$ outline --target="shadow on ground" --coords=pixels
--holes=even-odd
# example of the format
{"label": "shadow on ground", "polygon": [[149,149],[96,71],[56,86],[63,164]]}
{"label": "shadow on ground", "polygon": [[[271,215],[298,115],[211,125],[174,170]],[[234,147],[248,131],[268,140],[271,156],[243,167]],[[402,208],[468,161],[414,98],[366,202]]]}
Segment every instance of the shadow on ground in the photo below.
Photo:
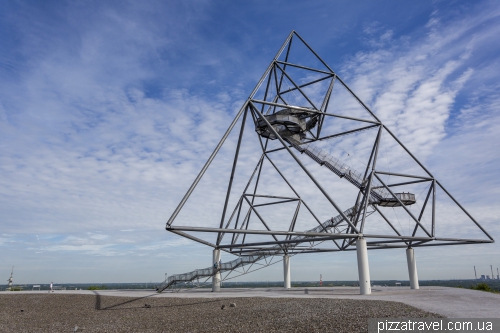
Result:
{"label": "shadow on ground", "polygon": [[[95,310],[121,310],[141,308],[147,307],[144,305],[140,305],[128,307],[121,307],[127,304],[131,304],[138,301],[143,301],[153,297],[157,296],[157,294],[153,294],[128,300],[124,302],[120,302],[106,307],[102,307],[102,301],[101,296],[97,291],[93,291],[96,297],[95,304]],[[221,298],[211,300],[194,302],[192,303],[172,305],[152,306],[149,307],[162,308],[182,307],[203,304],[214,303],[224,301],[229,299]]]}

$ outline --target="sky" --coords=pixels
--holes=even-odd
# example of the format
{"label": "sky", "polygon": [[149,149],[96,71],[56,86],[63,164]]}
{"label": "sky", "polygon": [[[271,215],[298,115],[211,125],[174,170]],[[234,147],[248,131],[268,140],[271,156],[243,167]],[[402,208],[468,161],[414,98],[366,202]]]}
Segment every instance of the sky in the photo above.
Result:
{"label": "sky", "polygon": [[[165,231],[166,222],[290,32],[295,29],[375,113],[391,129],[497,241],[500,236],[500,154],[497,149],[500,138],[500,43],[500,6],[497,1],[274,1],[192,1],[175,2],[153,1],[5,1],[0,4],[0,240],[0,278],[7,280],[14,265],[14,283],[94,283],[163,281],[163,276],[211,266],[212,249]],[[500,245],[495,244],[421,248],[415,251],[420,279],[473,279],[475,266],[479,274],[490,274],[490,265],[500,268]],[[335,280],[357,280],[355,252],[299,255],[291,259],[292,280]],[[369,251],[371,279],[408,279],[404,249]],[[226,187],[235,142],[231,139],[206,182],[210,186]],[[207,192],[186,213],[203,226],[200,216],[220,218],[220,209],[210,204],[219,197]],[[235,281],[282,280],[282,268],[279,264],[239,277]],[[223,253],[223,260],[235,257]]]}

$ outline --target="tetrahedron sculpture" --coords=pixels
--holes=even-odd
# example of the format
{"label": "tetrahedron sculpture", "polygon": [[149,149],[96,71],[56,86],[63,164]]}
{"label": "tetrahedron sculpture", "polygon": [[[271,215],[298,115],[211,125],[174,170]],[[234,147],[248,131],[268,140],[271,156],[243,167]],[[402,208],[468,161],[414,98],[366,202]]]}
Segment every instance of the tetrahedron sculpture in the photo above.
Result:
{"label": "tetrahedron sculpture", "polygon": [[[182,281],[190,281],[201,276],[215,276],[215,281],[220,280],[220,272],[228,272],[273,256],[284,255],[285,287],[289,286],[289,256],[302,253],[358,250],[361,293],[369,293],[369,277],[366,250],[386,248],[406,248],[410,275],[412,286],[418,288],[413,251],[415,247],[483,243],[491,243],[493,239],[411,152],[354,93],[345,83],[313,50],[296,32],[292,31],[269,66],[167,223],[167,230],[214,248],[214,267],[170,277],[163,287]],[[234,155],[226,174],[218,174],[218,189],[224,188],[224,196],[219,198],[224,203],[219,215],[211,214],[193,226],[193,219],[176,219],[221,149],[230,140]],[[221,249],[238,257],[228,263],[219,263]]]}

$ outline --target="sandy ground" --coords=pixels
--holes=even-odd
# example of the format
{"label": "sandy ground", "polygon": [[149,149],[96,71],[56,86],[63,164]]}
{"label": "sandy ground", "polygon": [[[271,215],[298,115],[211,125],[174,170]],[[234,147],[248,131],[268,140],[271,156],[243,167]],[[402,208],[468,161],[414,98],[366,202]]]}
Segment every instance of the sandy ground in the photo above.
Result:
{"label": "sandy ground", "polygon": [[[319,298],[253,297],[224,297],[220,298],[212,293],[210,297],[199,298],[187,297],[159,297],[154,294],[137,297],[102,296],[97,293],[85,294],[58,292],[50,294],[46,292],[36,293],[17,292],[13,293],[0,293],[0,332],[7,332],[339,332],[367,332],[368,318],[401,317],[412,318],[440,316],[400,303],[384,301]],[[230,303],[235,303],[237,307],[230,307]],[[220,308],[225,304],[225,309]]]}

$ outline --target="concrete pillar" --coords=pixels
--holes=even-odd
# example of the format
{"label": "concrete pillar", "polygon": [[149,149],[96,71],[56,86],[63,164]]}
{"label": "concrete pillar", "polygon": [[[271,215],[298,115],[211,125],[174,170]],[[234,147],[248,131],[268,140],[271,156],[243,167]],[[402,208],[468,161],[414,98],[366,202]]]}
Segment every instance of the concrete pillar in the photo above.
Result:
{"label": "concrete pillar", "polygon": [[371,282],[370,278],[368,258],[366,240],[363,238],[358,238],[356,242],[358,269],[360,292],[361,295],[367,295],[371,294]]}
{"label": "concrete pillar", "polygon": [[[221,280],[221,276],[220,271],[217,270],[217,272],[212,278],[212,292],[219,292],[220,290]],[[214,249],[213,252],[213,257],[212,266],[214,270],[216,269],[213,264],[217,263],[218,264],[221,258],[220,251],[219,249]]]}
{"label": "concrete pillar", "polygon": [[411,289],[419,289],[419,285],[416,262],[414,255],[414,249],[412,248],[408,248],[407,250],[406,248],[407,263],[408,267],[409,277]]}
{"label": "concrete pillar", "polygon": [[284,279],[284,287],[285,289],[289,289],[291,288],[290,271],[290,259],[289,255],[284,255],[283,258]]}

